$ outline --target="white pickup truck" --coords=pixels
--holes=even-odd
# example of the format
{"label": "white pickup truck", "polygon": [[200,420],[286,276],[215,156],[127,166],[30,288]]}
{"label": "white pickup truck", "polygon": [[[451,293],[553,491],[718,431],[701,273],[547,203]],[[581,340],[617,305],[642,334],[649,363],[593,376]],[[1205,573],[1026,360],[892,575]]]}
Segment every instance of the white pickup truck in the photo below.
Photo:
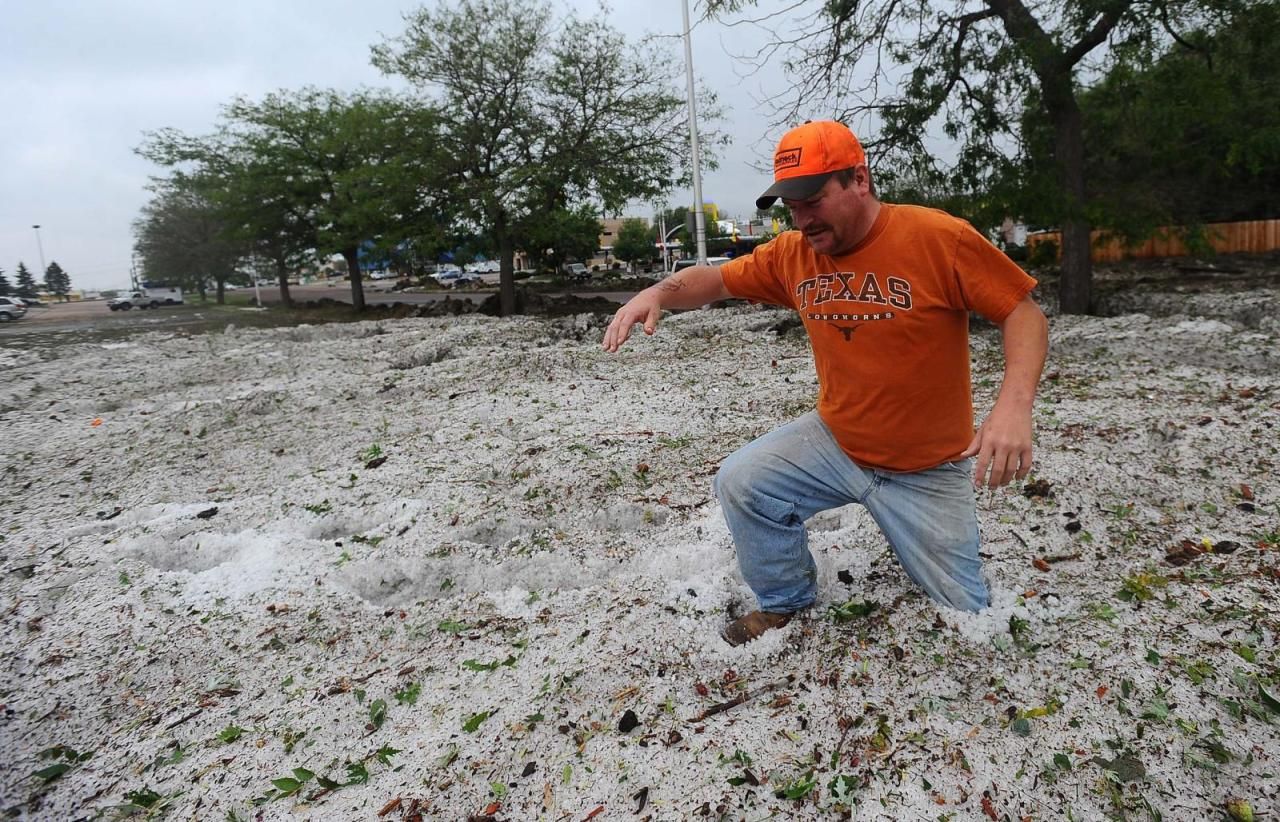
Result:
{"label": "white pickup truck", "polygon": [[182,288],[167,288],[151,288],[133,292],[109,301],[108,306],[112,311],[127,310],[135,307],[140,309],[151,308],[156,308],[162,305],[178,305],[183,304]]}

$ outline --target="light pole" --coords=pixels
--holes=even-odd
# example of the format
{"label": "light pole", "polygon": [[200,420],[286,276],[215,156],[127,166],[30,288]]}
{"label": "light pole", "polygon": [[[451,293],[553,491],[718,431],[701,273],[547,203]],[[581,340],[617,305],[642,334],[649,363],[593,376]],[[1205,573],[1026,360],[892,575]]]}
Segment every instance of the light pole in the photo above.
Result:
{"label": "light pole", "polygon": [[682,0],[682,6],[684,30],[684,44],[686,67],[690,136],[691,134],[692,173],[695,214],[695,225],[697,260],[699,265],[707,265],[705,220],[703,207],[700,170],[700,155],[697,128],[694,79],[693,75],[688,0]]}
{"label": "light pole", "polygon": [[32,226],[35,232],[40,260],[40,277],[42,282],[45,276],[46,269],[42,245],[39,231],[40,227],[39,223]]}

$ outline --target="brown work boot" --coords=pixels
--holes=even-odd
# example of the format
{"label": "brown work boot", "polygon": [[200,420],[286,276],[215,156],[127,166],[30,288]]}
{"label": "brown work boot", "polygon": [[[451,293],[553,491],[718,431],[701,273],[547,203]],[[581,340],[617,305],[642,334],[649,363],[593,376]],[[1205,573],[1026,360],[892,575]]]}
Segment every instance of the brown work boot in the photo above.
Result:
{"label": "brown work boot", "polygon": [[788,624],[792,617],[793,613],[779,613],[760,611],[753,611],[730,622],[721,632],[722,638],[732,646],[739,646],[759,638],[765,631],[781,628]]}

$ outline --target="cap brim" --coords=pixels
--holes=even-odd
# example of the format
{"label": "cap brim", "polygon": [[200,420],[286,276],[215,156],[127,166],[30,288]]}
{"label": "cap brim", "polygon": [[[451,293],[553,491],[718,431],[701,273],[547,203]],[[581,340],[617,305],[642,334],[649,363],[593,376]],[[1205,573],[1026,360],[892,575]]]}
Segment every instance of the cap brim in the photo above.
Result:
{"label": "cap brim", "polygon": [[777,199],[804,200],[819,192],[835,172],[828,172],[819,174],[795,177],[777,181],[756,200],[758,210],[765,210],[771,207]]}

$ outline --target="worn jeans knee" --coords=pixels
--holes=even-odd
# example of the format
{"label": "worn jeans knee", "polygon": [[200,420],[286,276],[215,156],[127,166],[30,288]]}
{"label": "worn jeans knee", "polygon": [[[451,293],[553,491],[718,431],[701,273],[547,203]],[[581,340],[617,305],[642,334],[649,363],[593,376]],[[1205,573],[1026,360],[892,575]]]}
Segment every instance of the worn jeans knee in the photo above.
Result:
{"label": "worn jeans knee", "polygon": [[988,605],[988,593],[982,576],[975,502],[970,478],[971,462],[966,459],[916,473],[899,474],[859,467],[843,451],[814,411],[740,448],[726,459],[712,484],[733,538],[743,578],[755,593],[762,610],[787,612],[811,605],[816,597],[816,566],[808,548],[805,521],[817,512],[859,501],[871,513],[909,577],[938,603],[973,612]]}

